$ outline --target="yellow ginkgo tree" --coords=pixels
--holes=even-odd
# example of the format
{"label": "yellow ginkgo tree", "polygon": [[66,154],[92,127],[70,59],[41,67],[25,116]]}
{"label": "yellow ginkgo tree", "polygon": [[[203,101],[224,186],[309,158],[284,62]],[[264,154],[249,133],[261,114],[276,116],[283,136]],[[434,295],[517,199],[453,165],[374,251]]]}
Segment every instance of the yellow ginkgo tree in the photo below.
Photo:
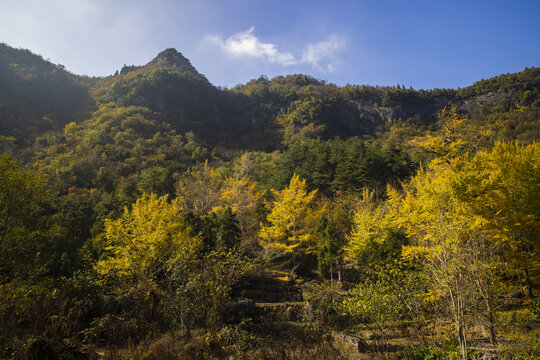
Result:
{"label": "yellow ginkgo tree", "polygon": [[178,193],[181,199],[184,210],[192,211],[196,216],[203,216],[213,213],[220,215],[229,207],[234,214],[239,224],[241,236],[243,242],[250,242],[256,235],[259,223],[257,219],[257,204],[265,192],[257,190],[257,184],[246,176],[227,176],[221,173],[206,162],[198,170],[194,170],[187,176],[180,181],[179,186]]}
{"label": "yellow ginkgo tree", "polygon": [[[150,321],[159,321],[159,314],[164,315],[179,326],[184,327],[188,336],[192,327],[197,321],[204,322],[215,332],[221,320],[221,313],[230,299],[231,287],[249,267],[249,262],[243,260],[241,255],[234,251],[221,251],[215,250],[204,253],[200,236],[191,236],[183,214],[182,200],[178,198],[169,201],[167,196],[158,197],[154,194],[143,194],[130,208],[126,207],[122,216],[116,220],[110,219],[105,221],[105,234],[106,245],[102,259],[96,263],[95,269],[106,282],[111,282],[114,295],[119,299],[128,299],[128,303],[135,303],[145,311],[150,310]],[[127,305],[125,311],[133,310]]]}
{"label": "yellow ginkgo tree", "polygon": [[496,300],[505,294],[500,293],[501,286],[497,274],[507,267],[505,253],[523,252],[528,245],[528,254],[530,259],[538,236],[538,194],[540,179],[538,163],[539,149],[537,145],[522,146],[518,144],[496,144],[492,150],[477,151],[475,145],[455,135],[454,130],[465,125],[465,121],[454,113],[446,114],[443,124],[447,128],[438,136],[429,136],[417,141],[419,145],[439,155],[426,168],[421,170],[404,186],[402,192],[389,188],[390,215],[394,226],[404,229],[412,242],[403,248],[402,257],[407,258],[421,258],[432,278],[432,300],[445,302],[453,317],[458,335],[462,358],[467,358],[467,331],[471,318],[479,314],[485,314],[491,341],[496,342],[494,315]]}
{"label": "yellow ginkgo tree", "polygon": [[130,208],[126,207],[122,217],[116,220],[106,219],[105,224],[105,235],[108,246],[104,249],[108,252],[106,257],[97,263],[96,268],[100,274],[114,273],[118,275],[133,278],[151,280],[171,262],[176,260],[180,257],[191,257],[200,245],[197,239],[189,237],[184,229],[182,214],[182,209],[179,198],[169,202],[166,196],[159,197],[154,194],[143,194]]}
{"label": "yellow ginkgo tree", "polygon": [[393,211],[394,225],[405,229],[408,236],[413,240],[412,244],[403,247],[402,255],[405,259],[410,258],[418,258],[426,264],[426,268],[431,275],[432,287],[431,294],[438,294],[434,300],[448,301],[457,331],[463,359],[467,357],[467,318],[468,302],[475,290],[468,285],[467,266],[470,257],[468,251],[474,241],[478,240],[477,235],[474,230],[473,222],[465,207],[452,194],[451,183],[453,175],[451,171],[438,166],[420,172],[405,186],[402,195],[394,190],[389,190],[389,202]]}
{"label": "yellow ginkgo tree", "polygon": [[125,207],[123,216],[115,220],[109,219],[105,220],[105,229],[104,233],[106,241],[104,256],[95,266],[96,271],[106,279],[114,282],[117,294],[122,297],[141,298],[151,297],[151,317],[153,320],[164,293],[171,284],[167,280],[166,274],[172,269],[176,269],[179,265],[186,268],[195,260],[201,245],[200,239],[189,236],[183,224],[182,209],[179,198],[169,202],[167,196],[158,197],[154,194],[143,194],[130,208]]}
{"label": "yellow ginkgo tree", "polygon": [[255,235],[258,226],[257,217],[257,204],[259,200],[266,192],[256,190],[256,183],[252,182],[249,178],[245,177],[225,177],[221,185],[220,194],[220,204],[211,210],[216,213],[222,213],[228,206],[236,216],[239,222],[239,226],[242,234],[246,237]]}
{"label": "yellow ginkgo tree", "polygon": [[259,233],[260,243],[269,255],[273,251],[278,254],[296,254],[304,252],[309,253],[315,251],[317,239],[315,232],[315,228],[317,221],[325,210],[323,208],[316,206],[315,199],[318,190],[308,192],[306,185],[306,180],[301,180],[298,175],[294,175],[291,179],[288,187],[282,190],[272,190],[276,199],[266,205],[269,212],[267,219],[267,224],[262,224]]}
{"label": "yellow ginkgo tree", "polygon": [[362,197],[353,216],[353,225],[351,234],[347,237],[348,243],[344,249],[347,260],[355,261],[361,257],[361,254],[365,252],[371,242],[381,243],[385,238],[386,233],[391,226],[388,214],[388,207],[386,203],[377,203],[374,198],[374,191],[364,188],[362,193]]}

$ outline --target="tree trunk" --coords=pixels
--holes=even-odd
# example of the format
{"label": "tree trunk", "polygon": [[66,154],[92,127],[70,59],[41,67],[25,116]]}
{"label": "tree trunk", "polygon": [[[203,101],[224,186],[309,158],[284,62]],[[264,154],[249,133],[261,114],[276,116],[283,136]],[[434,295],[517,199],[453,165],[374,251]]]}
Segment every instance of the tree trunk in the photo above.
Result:
{"label": "tree trunk", "polygon": [[486,298],[486,303],[488,315],[488,326],[490,339],[490,343],[492,344],[496,344],[497,342],[495,328],[493,311],[489,300],[489,297]]}
{"label": "tree trunk", "polygon": [[456,284],[455,293],[451,289],[450,294],[454,315],[455,324],[457,328],[458,332],[458,338],[461,356],[463,360],[467,360],[467,342],[465,330],[465,319],[463,298],[459,284],[459,280]]}
{"label": "tree trunk", "polygon": [[458,300],[459,308],[458,312],[459,316],[459,324],[458,328],[459,336],[460,347],[463,360],[467,360],[468,356],[467,349],[466,324],[465,322],[464,303],[463,295],[460,288],[458,295]]}
{"label": "tree trunk", "polygon": [[524,268],[525,278],[525,280],[527,287],[528,294],[531,299],[535,296],[534,295],[532,289],[532,283],[529,275],[528,268]]}
{"label": "tree trunk", "polygon": [[153,290],[150,293],[150,294],[152,298],[151,315],[151,319],[154,323],[156,319],[156,315],[160,301],[159,295]]}
{"label": "tree trunk", "polygon": [[458,325],[458,329],[459,343],[461,355],[463,360],[467,360],[467,343],[466,338],[462,324],[461,323]]}

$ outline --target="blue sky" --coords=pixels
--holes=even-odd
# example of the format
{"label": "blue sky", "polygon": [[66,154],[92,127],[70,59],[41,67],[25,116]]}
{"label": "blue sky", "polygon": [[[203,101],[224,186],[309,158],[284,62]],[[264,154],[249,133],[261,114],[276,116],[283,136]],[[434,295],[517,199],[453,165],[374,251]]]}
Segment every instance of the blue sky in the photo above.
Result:
{"label": "blue sky", "polygon": [[478,80],[504,73],[522,71],[525,67],[540,66],[540,0],[488,1],[404,1],[358,1],[277,0],[269,1],[247,0],[152,0],[0,0],[0,40],[11,46],[29,49],[77,74],[103,76],[111,74],[124,65],[140,65],[149,61],[165,48],[174,47],[190,60],[195,67],[215,85],[230,87],[264,75],[270,77],[298,73],[308,74],[335,84],[403,85],[418,88],[453,88],[467,86]]}

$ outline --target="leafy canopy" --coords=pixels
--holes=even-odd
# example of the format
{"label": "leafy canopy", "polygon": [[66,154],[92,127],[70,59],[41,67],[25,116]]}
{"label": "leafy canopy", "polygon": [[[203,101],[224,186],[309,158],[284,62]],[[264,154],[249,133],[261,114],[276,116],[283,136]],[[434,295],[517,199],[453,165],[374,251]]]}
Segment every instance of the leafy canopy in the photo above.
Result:
{"label": "leafy canopy", "polygon": [[268,225],[261,224],[261,228],[259,232],[260,242],[263,247],[267,249],[272,248],[288,253],[293,253],[298,247],[306,247],[308,252],[312,251],[316,241],[316,236],[314,232],[314,227],[324,210],[324,209],[314,207],[314,202],[317,190],[309,192],[306,189],[306,180],[301,180],[298,175],[294,175],[291,179],[288,187],[280,191],[274,190],[275,200],[267,205],[269,212],[267,217]]}
{"label": "leafy canopy", "polygon": [[179,198],[169,202],[167,196],[158,197],[154,194],[145,194],[132,205],[131,209],[125,207],[123,217],[116,220],[105,220],[105,233],[108,244],[106,248],[110,255],[97,263],[96,270],[102,274],[116,273],[120,276],[133,277],[144,280],[151,280],[161,271],[166,269],[179,260],[192,258],[200,247],[199,239],[190,237],[184,229],[183,219],[181,215],[182,209]]}

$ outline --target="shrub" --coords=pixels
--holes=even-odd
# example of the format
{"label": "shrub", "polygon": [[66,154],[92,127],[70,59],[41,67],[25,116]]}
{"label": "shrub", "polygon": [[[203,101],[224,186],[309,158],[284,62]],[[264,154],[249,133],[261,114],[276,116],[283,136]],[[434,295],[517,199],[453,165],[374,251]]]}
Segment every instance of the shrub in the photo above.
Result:
{"label": "shrub", "polygon": [[399,360],[434,360],[445,359],[445,355],[443,351],[437,347],[431,346],[417,346],[415,347],[409,347],[402,350],[398,352],[394,355],[394,359]]}

